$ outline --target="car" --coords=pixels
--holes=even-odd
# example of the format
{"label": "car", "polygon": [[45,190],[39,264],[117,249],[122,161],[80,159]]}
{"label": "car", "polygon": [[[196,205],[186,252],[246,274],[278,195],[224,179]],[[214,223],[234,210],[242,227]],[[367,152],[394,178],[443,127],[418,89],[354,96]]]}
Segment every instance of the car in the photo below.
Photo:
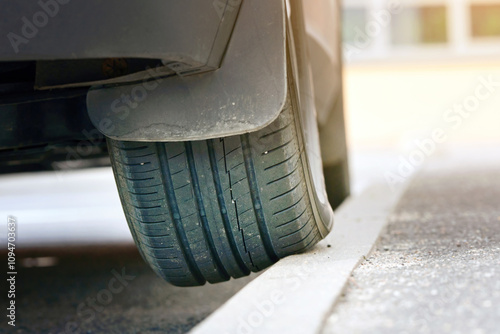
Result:
{"label": "car", "polygon": [[313,3],[303,0],[195,0],[173,1],[135,0],[78,0],[2,0],[0,52],[0,171],[4,173],[95,166],[111,162],[124,212],[132,235],[143,258],[160,277],[177,286],[194,286],[225,281],[262,270],[284,257],[309,250],[332,230],[334,210],[349,194],[349,180],[342,98],[339,3],[334,0],[318,0]]}

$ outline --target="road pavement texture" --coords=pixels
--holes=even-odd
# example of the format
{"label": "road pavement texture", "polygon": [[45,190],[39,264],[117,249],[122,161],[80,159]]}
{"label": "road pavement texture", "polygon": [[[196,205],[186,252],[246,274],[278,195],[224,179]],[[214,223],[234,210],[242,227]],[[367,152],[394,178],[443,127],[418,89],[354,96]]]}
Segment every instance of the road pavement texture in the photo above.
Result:
{"label": "road pavement texture", "polygon": [[450,159],[445,163],[434,161],[418,175],[402,198],[373,254],[355,270],[347,286],[346,292],[327,320],[323,333],[482,333],[500,333],[500,166],[498,162],[500,149],[479,153],[471,156],[462,154],[462,159]]}
{"label": "road pavement texture", "polygon": [[[208,315],[251,280],[253,276],[217,285],[209,285],[188,289],[171,286],[155,275],[142,259],[134,246],[127,245],[123,247],[115,246],[108,248],[45,249],[38,251],[30,251],[17,254],[18,264],[16,287],[17,292],[16,296],[17,314],[15,328],[9,327],[3,319],[0,323],[0,333],[90,333],[94,334],[149,333],[185,333]],[[2,283],[0,302],[5,313],[7,292]],[[6,254],[1,253],[2,258],[6,258]]]}

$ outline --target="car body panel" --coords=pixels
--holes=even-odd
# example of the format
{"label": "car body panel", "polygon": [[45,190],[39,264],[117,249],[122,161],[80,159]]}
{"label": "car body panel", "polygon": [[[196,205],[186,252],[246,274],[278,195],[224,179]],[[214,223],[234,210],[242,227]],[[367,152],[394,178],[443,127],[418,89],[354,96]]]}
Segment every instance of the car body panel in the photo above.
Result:
{"label": "car body panel", "polygon": [[239,8],[239,0],[218,0],[214,1],[196,0],[169,1],[147,0],[90,0],[80,1],[58,0],[0,0],[0,32],[3,37],[0,41],[0,61],[14,61],[29,60],[44,61],[111,58],[153,58],[162,59],[169,63],[177,64],[176,69],[180,72],[200,68],[214,69],[219,66],[236,19]]}
{"label": "car body panel", "polygon": [[[224,0],[144,1],[88,0],[83,4],[61,0],[42,0],[43,3],[59,3],[59,12],[47,22],[28,43],[19,45],[19,52],[15,53],[7,37],[0,41],[0,74],[6,68],[31,60],[37,70],[35,82],[3,81],[0,86],[0,121],[4,120],[6,135],[0,138],[0,150],[29,149],[52,143],[54,137],[45,131],[29,132],[22,130],[34,127],[21,118],[11,118],[15,110],[30,110],[45,119],[66,124],[71,114],[76,119],[86,118],[80,114],[87,111],[94,126],[104,135],[121,140],[154,141],[179,141],[215,138],[255,131],[268,125],[279,115],[285,101],[287,86],[286,61],[286,22],[285,0]],[[339,22],[330,10],[338,11],[338,0],[319,0],[312,9],[305,0],[297,0],[303,3],[308,40],[317,117],[320,124],[333,113],[332,105],[341,99],[340,77],[336,74],[341,61],[334,50],[340,47],[338,37]],[[97,83],[87,92],[88,87],[51,89],[46,87],[70,87],[70,81],[58,77],[58,73],[72,76],[66,69],[73,68],[74,72],[88,72],[84,65],[93,70],[99,67],[99,57],[139,57],[163,57],[165,66],[121,76]],[[39,2],[24,0],[0,0],[3,10],[0,14],[0,29],[6,37],[10,32],[22,35],[23,17],[32,20],[34,15],[41,10]],[[41,101],[57,101],[58,108],[73,108],[55,113]],[[219,48],[220,58],[210,58],[214,48]],[[197,66],[204,73],[193,74],[192,69]],[[31,89],[38,84],[45,87],[44,91]],[[68,138],[78,129],[72,128],[64,138]],[[211,67],[202,66],[210,63],[210,59],[218,59]],[[134,93],[137,101],[126,99]],[[89,129],[87,124],[81,127],[82,132]],[[79,107],[73,107],[76,95]],[[23,134],[16,147],[16,137]],[[15,91],[20,84],[24,91]],[[94,10],[90,10],[90,4],[95,4]]]}
{"label": "car body panel", "polygon": [[309,56],[313,79],[314,93],[318,122],[321,125],[325,124],[334,105],[339,100],[342,83],[341,78],[338,74],[341,70],[342,65],[340,47],[341,49],[340,31],[340,6],[337,0],[322,0],[314,2],[314,6],[304,4],[305,27],[308,38]]}

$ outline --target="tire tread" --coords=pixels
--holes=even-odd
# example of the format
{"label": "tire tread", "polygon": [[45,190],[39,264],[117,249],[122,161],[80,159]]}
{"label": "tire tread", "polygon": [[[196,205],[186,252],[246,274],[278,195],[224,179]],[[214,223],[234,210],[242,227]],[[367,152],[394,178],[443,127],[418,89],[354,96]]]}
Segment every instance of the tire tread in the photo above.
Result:
{"label": "tire tread", "polygon": [[307,189],[303,161],[304,157],[295,120],[296,116],[289,100],[277,120],[269,126],[257,132],[238,136],[194,142],[162,143],[147,143],[125,142],[108,139],[113,168],[125,214],[133,236],[143,257],[157,274],[176,285],[187,286],[219,282],[261,270],[288,255],[303,251],[314,245],[320,237],[312,207],[311,196]]}

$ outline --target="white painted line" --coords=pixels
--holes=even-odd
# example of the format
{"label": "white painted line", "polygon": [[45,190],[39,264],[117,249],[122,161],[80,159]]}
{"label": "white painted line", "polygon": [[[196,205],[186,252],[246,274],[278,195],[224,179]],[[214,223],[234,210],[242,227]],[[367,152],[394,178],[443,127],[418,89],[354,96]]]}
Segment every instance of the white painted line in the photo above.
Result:
{"label": "white painted line", "polygon": [[348,279],[361,260],[370,253],[386,223],[388,217],[404,190],[392,193],[386,184],[380,184],[369,188],[359,196],[347,200],[337,212],[335,225],[331,234],[310,252],[285,258],[250,283],[210,316],[191,331],[192,334],[216,333],[246,334],[259,333],[277,333],[298,334],[319,333],[329,312],[341,294]]}

